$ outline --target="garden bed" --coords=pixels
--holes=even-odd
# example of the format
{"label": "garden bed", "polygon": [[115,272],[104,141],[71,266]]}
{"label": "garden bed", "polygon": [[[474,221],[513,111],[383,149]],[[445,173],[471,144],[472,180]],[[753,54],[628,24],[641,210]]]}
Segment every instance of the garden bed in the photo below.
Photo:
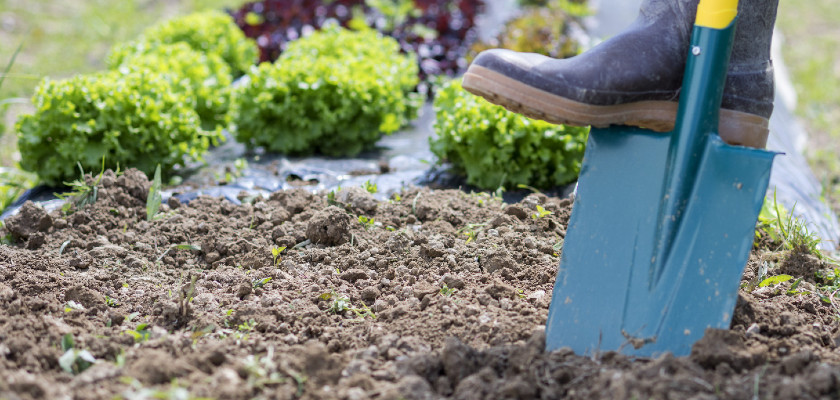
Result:
{"label": "garden bed", "polygon": [[[611,352],[582,357],[565,350],[544,353],[544,325],[572,200],[533,194],[516,204],[506,204],[491,195],[449,191],[413,190],[380,202],[362,188],[347,188],[332,195],[296,190],[275,192],[267,199],[241,205],[203,196],[185,205],[171,199],[154,219],[147,220],[148,178],[134,169],[118,177],[108,170],[99,182],[97,202],[67,214],[47,213],[29,204],[5,224],[12,241],[0,246],[0,384],[0,398],[189,398],[334,398],[338,399],[531,398],[817,398],[835,396],[840,388],[837,309],[814,293],[814,273],[829,266],[814,256],[799,253],[779,262],[777,272],[803,278],[793,295],[786,294],[793,281],[760,288],[751,285],[766,254],[757,248],[751,256],[731,331],[708,331],[689,357],[631,358]],[[88,354],[98,360],[89,368],[84,360]],[[537,212],[538,204],[551,214]]]}

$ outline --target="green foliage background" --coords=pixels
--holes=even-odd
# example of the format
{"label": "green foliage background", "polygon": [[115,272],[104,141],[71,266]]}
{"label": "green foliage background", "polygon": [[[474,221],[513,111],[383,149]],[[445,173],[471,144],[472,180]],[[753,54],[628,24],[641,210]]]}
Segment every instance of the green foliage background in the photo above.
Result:
{"label": "green foliage background", "polygon": [[214,130],[226,127],[229,121],[228,110],[231,99],[231,91],[232,77],[229,66],[218,55],[211,53],[207,54],[194,50],[186,42],[158,45],[148,49],[144,43],[135,43],[131,45],[135,51],[131,54],[129,45],[120,47],[116,52],[122,56],[108,59],[114,62],[119,58],[123,63],[118,65],[109,64],[110,68],[124,73],[150,71],[162,74],[172,83],[174,88],[183,88],[186,94],[194,99],[196,110],[201,120],[203,130]]}
{"label": "green foliage background", "polygon": [[573,182],[578,176],[589,128],[556,125],[515,114],[463,90],[460,81],[454,80],[445,85],[437,94],[434,104],[436,115],[435,130],[438,138],[430,139],[431,151],[442,160],[450,162],[455,170],[465,173],[469,184],[485,189],[495,189],[501,186],[509,188],[524,185],[540,188],[548,188]]}
{"label": "green foliage background", "polygon": [[169,20],[150,27],[144,31],[140,38],[136,42],[117,47],[108,55],[108,65],[119,65],[123,63],[124,58],[132,55],[138,51],[149,51],[158,45],[182,42],[187,44],[195,50],[210,55],[217,55],[229,65],[233,76],[237,77],[242,75],[257,61],[258,50],[254,41],[247,38],[235,23],[232,17],[221,11],[212,10],[196,13]]}
{"label": "green foliage background", "polygon": [[235,93],[238,100],[235,121],[237,140],[251,146],[263,146],[270,151],[293,155],[319,153],[330,156],[353,156],[370,147],[384,134],[393,133],[416,117],[417,110],[422,101],[413,91],[418,82],[418,69],[414,54],[400,55],[398,42],[371,30],[354,32],[333,26],[291,43],[288,48],[274,64],[264,63],[248,72],[248,81]]}
{"label": "green foliage background", "polygon": [[575,28],[581,29],[581,19],[590,13],[586,2],[563,0],[555,0],[545,1],[534,0],[530,1],[519,1],[525,6],[520,12],[518,16],[506,22],[498,36],[487,41],[479,41],[473,44],[468,55],[468,59],[472,59],[481,51],[494,48],[503,48],[521,52],[539,53],[554,58],[567,58],[577,55],[581,50],[581,45],[572,33]]}
{"label": "green foliage background", "polygon": [[36,172],[43,183],[57,185],[78,176],[77,162],[87,171],[99,171],[104,156],[106,168],[135,167],[150,175],[159,163],[166,172],[176,165],[183,165],[185,158],[199,160],[209,147],[212,138],[217,137],[200,130],[193,98],[185,94],[185,90],[173,88],[172,83],[159,74],[144,72],[124,74],[112,71],[103,73],[83,75],[60,81],[45,79],[38,87],[32,101],[36,108],[35,114],[21,116],[16,127],[20,133],[18,143],[22,158],[21,167],[26,170]]}

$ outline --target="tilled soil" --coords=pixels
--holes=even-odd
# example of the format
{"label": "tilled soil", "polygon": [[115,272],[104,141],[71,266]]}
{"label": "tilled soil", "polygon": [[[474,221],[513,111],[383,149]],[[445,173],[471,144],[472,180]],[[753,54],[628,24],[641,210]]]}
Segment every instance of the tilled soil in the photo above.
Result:
{"label": "tilled soil", "polygon": [[[572,201],[534,194],[513,205],[488,195],[449,190],[415,190],[381,203],[361,188],[345,189],[330,197],[299,190],[275,192],[267,199],[238,206],[217,198],[201,197],[185,205],[171,199],[153,221],[147,221],[146,201],[150,183],[142,173],[130,169],[120,176],[107,171],[99,183],[97,203],[64,213],[48,213],[29,203],[0,230],[11,239],[0,250],[0,399],[77,398],[81,399],[124,398],[438,399],[566,398],[577,399],[750,399],[835,398],[840,394],[839,309],[812,293],[814,272],[829,267],[816,257],[800,253],[778,263],[780,272],[804,278],[793,295],[786,294],[792,282],[757,289],[753,283],[766,255],[757,248],[751,256],[731,330],[709,330],[689,357],[632,358],[611,352],[583,358],[567,350],[545,353],[544,325]],[[63,339],[70,334],[75,351],[87,350],[97,361],[87,369],[79,358],[68,373],[59,363]],[[537,205],[551,213],[539,217]]]}

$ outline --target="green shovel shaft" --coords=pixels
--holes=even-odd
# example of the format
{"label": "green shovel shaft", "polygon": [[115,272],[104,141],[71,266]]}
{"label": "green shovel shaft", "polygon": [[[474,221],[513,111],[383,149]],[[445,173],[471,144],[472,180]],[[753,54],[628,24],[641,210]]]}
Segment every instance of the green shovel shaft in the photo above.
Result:
{"label": "green shovel shaft", "polygon": [[674,235],[678,229],[695,183],[699,165],[709,136],[717,130],[719,119],[719,111],[722,99],[732,44],[733,44],[736,19],[723,29],[695,26],[686,66],[675,128],[669,149],[663,182],[656,250],[653,256],[653,267],[651,284],[656,285],[670,256]]}

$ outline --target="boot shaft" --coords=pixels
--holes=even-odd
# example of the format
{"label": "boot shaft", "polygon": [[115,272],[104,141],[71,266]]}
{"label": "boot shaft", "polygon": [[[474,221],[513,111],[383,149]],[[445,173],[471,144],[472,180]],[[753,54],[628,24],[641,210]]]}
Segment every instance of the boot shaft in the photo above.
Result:
{"label": "boot shaft", "polygon": [[[777,12],[778,0],[739,0],[739,15],[727,78],[727,82],[722,107],[727,109],[736,110],[769,118],[773,109],[774,88],[772,63],[770,59],[771,43]],[[676,48],[677,56],[673,61],[677,63],[674,67],[680,72],[684,67],[699,0],[646,0],[641,4],[639,16],[633,25],[652,26],[665,26],[673,32],[673,36],[665,41],[668,47]]]}
{"label": "boot shaft", "polygon": [[771,44],[777,12],[778,0],[739,0],[739,18],[736,29],[736,34],[730,64],[734,68],[742,70],[751,66],[762,66],[769,62],[770,58]]}
{"label": "boot shaft", "polygon": [[[778,0],[740,0],[738,5],[739,11],[739,17],[735,40],[730,64],[743,67],[744,64],[761,65],[770,59],[770,48],[773,30],[777,13]],[[641,4],[639,16],[635,24],[662,24],[673,27],[675,34],[674,41],[686,46],[689,42],[696,15],[699,0],[646,0]]]}

